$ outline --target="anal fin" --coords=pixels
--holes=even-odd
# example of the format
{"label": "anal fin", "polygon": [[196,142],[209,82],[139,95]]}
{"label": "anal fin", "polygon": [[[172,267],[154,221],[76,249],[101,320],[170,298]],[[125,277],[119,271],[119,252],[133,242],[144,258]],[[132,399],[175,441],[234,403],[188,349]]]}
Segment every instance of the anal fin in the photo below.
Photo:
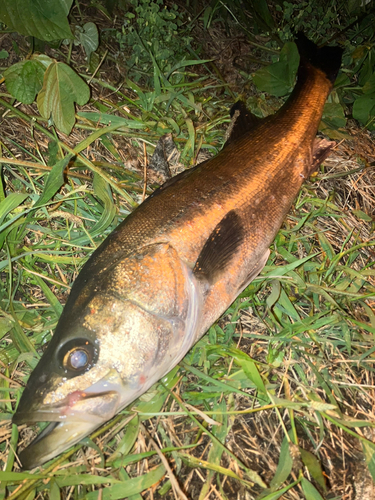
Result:
{"label": "anal fin", "polygon": [[225,271],[242,242],[244,237],[244,232],[240,217],[235,210],[231,210],[217,225],[207,240],[195,264],[193,271],[198,279],[204,279],[211,283],[213,283],[221,273]]}
{"label": "anal fin", "polygon": [[268,248],[263,255],[248,269],[248,273],[246,277],[242,282],[238,289],[238,293],[239,293],[247,287],[258,275],[262,270],[266,264],[269,256],[270,255],[270,251]]}

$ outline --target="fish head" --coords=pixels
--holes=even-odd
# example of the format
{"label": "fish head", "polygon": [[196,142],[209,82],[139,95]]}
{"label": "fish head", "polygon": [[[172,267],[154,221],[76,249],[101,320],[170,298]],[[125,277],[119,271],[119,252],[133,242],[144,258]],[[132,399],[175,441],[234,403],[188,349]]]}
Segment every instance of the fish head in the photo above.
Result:
{"label": "fish head", "polygon": [[[85,285],[73,290],[48,347],[30,377],[13,418],[14,423],[50,422],[41,433],[19,456],[24,468],[29,469],[45,462],[81,440],[142,394],[175,365],[195,341],[197,310],[196,292],[191,272],[174,254],[173,250],[159,247],[148,250],[133,260],[129,259],[85,281]],[[161,264],[163,268],[162,278],[159,271]]]}
{"label": "fish head", "polygon": [[119,408],[123,394],[130,388],[115,367],[120,355],[113,359],[111,363],[100,353],[108,347],[100,342],[98,336],[92,331],[82,326],[76,326],[62,330],[61,322],[49,345],[29,379],[13,419],[15,424],[43,422],[50,422],[33,443],[20,454],[21,462],[26,470],[41,464],[73,445],[115,415]]}

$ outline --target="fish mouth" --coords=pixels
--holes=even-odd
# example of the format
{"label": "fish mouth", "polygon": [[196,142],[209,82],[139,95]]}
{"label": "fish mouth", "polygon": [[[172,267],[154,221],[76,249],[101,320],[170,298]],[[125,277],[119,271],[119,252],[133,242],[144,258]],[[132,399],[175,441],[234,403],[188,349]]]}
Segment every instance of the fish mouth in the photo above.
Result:
{"label": "fish mouth", "polygon": [[[21,399],[19,407],[13,417],[13,423],[19,425],[24,423],[49,422],[48,426],[18,455],[24,470],[30,470],[48,461],[77,443],[115,415],[120,408],[122,384],[109,380],[108,376],[83,391],[75,391],[56,403],[48,404],[35,404],[28,408]],[[28,401],[27,394],[24,401]]]}

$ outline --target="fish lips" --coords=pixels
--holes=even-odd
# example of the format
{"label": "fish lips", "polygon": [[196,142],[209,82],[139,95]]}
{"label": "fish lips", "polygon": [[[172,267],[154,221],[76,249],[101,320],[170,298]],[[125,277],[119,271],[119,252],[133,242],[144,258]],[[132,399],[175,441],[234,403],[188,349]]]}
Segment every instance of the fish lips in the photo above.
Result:
{"label": "fish lips", "polygon": [[77,443],[115,415],[121,402],[122,383],[118,376],[115,381],[112,370],[107,376],[83,391],[78,390],[71,393],[63,399],[53,404],[41,404],[37,400],[28,406],[29,397],[22,398],[19,407],[13,417],[13,423],[19,425],[24,423],[49,422],[51,423],[38,435],[32,443],[18,455],[24,470],[29,470],[42,464]]}

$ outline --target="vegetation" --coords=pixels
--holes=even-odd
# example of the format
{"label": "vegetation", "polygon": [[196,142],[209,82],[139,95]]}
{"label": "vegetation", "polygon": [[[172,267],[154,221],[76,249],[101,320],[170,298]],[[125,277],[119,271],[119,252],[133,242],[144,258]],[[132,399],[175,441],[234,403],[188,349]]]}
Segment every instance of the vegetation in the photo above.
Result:
{"label": "vegetation", "polygon": [[[0,498],[21,499],[46,498],[143,498],[178,498],[175,477],[190,499],[233,498],[298,499],[343,498],[345,488],[362,488],[364,500],[375,473],[375,446],[373,405],[374,301],[374,178],[372,145],[375,111],[375,64],[372,2],[303,2],[255,1],[247,9],[240,0],[207,2],[195,10],[182,5],[149,0],[96,3],[94,8],[82,2],[55,0],[41,4],[25,0],[4,0],[0,6],[2,76],[0,153],[0,387],[1,435],[0,450],[4,463],[0,476]],[[293,87],[298,58],[292,34],[302,28],[314,41],[340,43],[345,49],[343,67],[325,109],[321,130],[331,137],[345,140],[317,174],[304,186],[274,244],[266,268],[172,372],[145,395],[86,440],[33,473],[21,472],[15,451],[29,442],[35,433],[9,423],[24,384],[55,327],[70,287],[86,258],[141,200],[145,186],[144,165],[161,135],[171,132],[181,153],[174,172],[220,150],[231,104],[240,94],[260,117],[275,111]],[[226,44],[248,48],[239,62]],[[227,82],[227,75],[236,73],[236,81]],[[170,471],[159,455],[165,455]]]}

